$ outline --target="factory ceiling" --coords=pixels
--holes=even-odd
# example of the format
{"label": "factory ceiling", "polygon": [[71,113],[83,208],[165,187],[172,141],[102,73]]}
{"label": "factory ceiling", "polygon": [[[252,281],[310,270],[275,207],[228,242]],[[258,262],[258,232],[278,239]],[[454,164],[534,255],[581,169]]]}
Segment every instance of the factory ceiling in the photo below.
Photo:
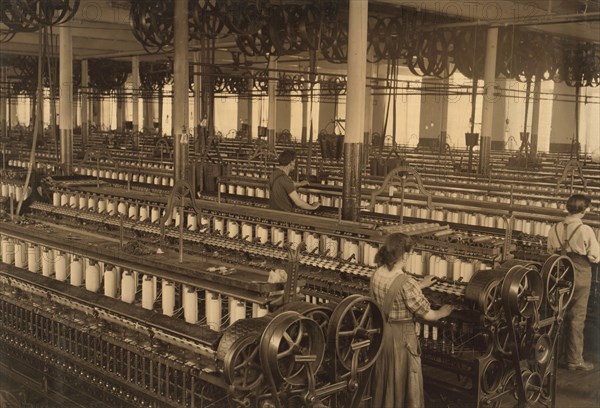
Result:
{"label": "factory ceiling", "polygon": [[[430,18],[424,30],[434,27],[458,28],[495,26],[502,27],[518,27],[559,37],[600,45],[600,0],[535,0],[526,2],[503,0],[452,1],[410,0],[371,0],[369,13],[385,18],[400,9],[427,12]],[[155,1],[101,0],[81,0],[77,13],[68,24],[72,27],[73,43],[73,54],[75,59],[101,58],[124,59],[137,55],[142,60],[166,60],[172,57],[172,47],[169,43],[161,47],[144,47],[133,33],[131,22],[131,3],[145,5]],[[37,55],[40,36],[39,31],[19,32],[9,41],[1,43],[1,54]],[[215,49],[214,62],[218,65],[230,64],[235,60],[239,61],[240,47],[235,35],[223,29],[212,45]],[[309,65],[308,52],[303,50],[280,56],[278,69],[307,70]],[[321,72],[345,73],[345,63],[327,58],[321,58],[317,54],[317,67]],[[58,54],[58,26],[46,29],[52,35],[46,46]],[[263,55],[252,56],[242,50],[241,62],[262,64],[266,61]],[[190,40],[190,50],[201,49],[201,42],[198,38]],[[271,3],[303,5],[315,2],[306,0]],[[190,1],[190,3],[212,6],[216,1]],[[166,22],[158,18],[149,24],[159,25]],[[231,0],[223,0],[216,3],[236,4]],[[239,4],[258,4],[262,2],[243,2]],[[334,12],[343,15],[343,7]],[[165,5],[173,2],[157,2]],[[346,3],[333,1],[337,5]],[[5,33],[6,26],[0,25]],[[72,0],[66,3],[76,3]]]}

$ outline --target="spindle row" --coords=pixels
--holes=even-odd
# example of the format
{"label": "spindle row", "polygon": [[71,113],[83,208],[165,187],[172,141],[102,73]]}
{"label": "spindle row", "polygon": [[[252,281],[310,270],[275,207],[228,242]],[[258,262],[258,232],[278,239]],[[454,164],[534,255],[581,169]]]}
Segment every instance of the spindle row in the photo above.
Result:
{"label": "spindle row", "polygon": [[2,181],[0,184],[0,197],[11,198],[19,202],[23,198],[23,184],[19,182],[15,181],[11,182],[6,181]]}
{"label": "spindle row", "polygon": [[[284,249],[288,247],[295,248],[301,246],[301,264],[312,267],[336,270],[346,273],[369,276],[375,264],[375,256],[379,247],[378,237],[366,237],[354,238],[320,233],[309,228],[304,229],[266,224],[264,219],[252,220],[247,217],[243,220],[236,219],[234,214],[220,216],[209,212],[199,214],[184,208],[185,238],[211,245],[215,244],[229,249],[282,259],[287,256]],[[102,215],[114,216],[121,215],[132,223],[157,225],[165,212],[164,206],[156,203],[150,204],[117,197],[100,196],[90,193],[79,193],[63,191],[53,191],[53,204],[55,208],[67,208]],[[433,274],[452,280],[468,281],[474,270],[487,267],[490,263],[438,252],[422,251],[411,254],[410,270],[419,275]],[[171,219],[171,226],[178,227],[181,219],[180,209],[174,207]],[[402,227],[407,233],[415,233],[424,227],[420,224],[409,224]]]}
{"label": "spindle row", "polygon": [[[79,163],[73,167],[73,172],[78,175],[97,177],[101,179],[125,181],[136,183],[166,187],[172,187],[174,184],[174,179],[172,175],[172,165],[164,165],[148,163],[125,162],[123,166],[117,167],[112,163],[105,160],[100,160],[99,163]],[[9,166],[21,168],[28,168],[29,162],[25,160],[12,159],[8,161]],[[45,163],[37,162],[35,167],[39,169],[48,167]],[[51,170],[55,170],[55,166],[51,166]]]}
{"label": "spindle row", "polygon": [[140,168],[136,170],[126,169],[111,170],[102,168],[98,169],[93,165],[84,165],[82,164],[74,167],[74,173],[86,176],[98,177],[101,179],[117,180],[122,181],[166,187],[164,186],[172,187],[174,184],[174,180],[172,176],[156,174],[148,174]]}
{"label": "spindle row", "polygon": [[[486,209],[483,203],[480,211],[474,212],[455,209],[433,208],[428,208],[425,203],[417,204],[409,200],[403,207],[398,200],[392,200],[388,197],[378,198],[373,210],[375,213],[398,217],[402,212],[402,216],[426,220],[439,221],[451,223],[505,230],[507,226],[507,217],[491,213],[486,214]],[[513,231],[521,232],[528,235],[543,237],[547,237],[553,223],[549,221],[542,221],[520,217],[514,219]],[[231,195],[251,197],[268,198],[270,192],[266,188],[230,183],[221,183],[220,188],[221,193],[226,193]],[[299,196],[307,202],[319,201],[323,206],[340,208],[342,204],[340,195],[323,191],[313,190],[309,192],[300,191]],[[361,208],[368,208],[370,201],[362,199]],[[531,207],[528,201],[520,199],[517,204]],[[547,208],[557,208],[556,204],[547,206]],[[600,234],[600,228],[596,228],[596,232]],[[505,199],[497,202],[506,203]],[[542,203],[537,201],[533,205]]]}
{"label": "spindle row", "polygon": [[[439,210],[428,210],[423,203],[413,203],[410,210],[403,210],[405,216],[445,221],[483,227],[504,229],[506,226],[501,217],[487,213],[490,206],[476,204],[482,202],[521,206],[524,212],[533,211],[537,208],[552,209],[562,208],[564,204],[564,197],[555,194],[547,197],[548,186],[527,186],[528,190],[535,190],[526,194],[522,193],[513,197],[506,192],[506,184],[481,185],[481,191],[477,191],[477,185],[471,185],[463,191],[456,187],[446,188],[437,187],[434,182],[426,182],[426,188],[437,197],[470,201],[473,206],[480,207],[475,214],[459,211],[458,218],[451,213],[446,216],[439,214]],[[97,163],[80,163],[74,166],[74,173],[110,180],[127,181],[152,186],[173,187],[172,164],[160,164],[141,161],[123,161],[117,166],[113,163],[102,160]],[[261,183],[264,172],[244,166],[246,170],[239,170],[238,174],[250,179],[246,182],[223,181],[219,188],[220,193],[242,196],[265,198],[270,197],[266,181]],[[520,215],[515,221],[513,230],[529,235],[546,237],[550,226],[546,222]],[[341,204],[341,196],[332,191],[312,191],[310,192],[301,192],[305,199],[318,200],[325,206],[340,208]],[[340,178],[330,177],[323,180],[321,184],[339,189],[343,182]],[[381,199],[375,211],[382,214],[397,215],[398,210],[393,208],[385,211],[383,202],[388,200]],[[26,168],[28,164],[26,160],[9,159],[9,165]],[[377,189],[381,185],[367,181],[362,186],[366,189]],[[418,194],[418,190],[407,188],[404,194]],[[592,211],[598,210],[593,202]],[[497,192],[489,191],[493,187]],[[365,202],[363,206],[369,205]]]}
{"label": "spindle row", "polygon": [[255,302],[200,287],[153,275],[147,272],[109,263],[77,252],[49,247],[4,235],[0,239],[1,258],[3,263],[70,284],[114,299],[168,316],[182,318],[188,323],[193,324],[205,325],[213,330],[219,331],[238,320],[247,318],[264,316],[269,311],[266,302]]}

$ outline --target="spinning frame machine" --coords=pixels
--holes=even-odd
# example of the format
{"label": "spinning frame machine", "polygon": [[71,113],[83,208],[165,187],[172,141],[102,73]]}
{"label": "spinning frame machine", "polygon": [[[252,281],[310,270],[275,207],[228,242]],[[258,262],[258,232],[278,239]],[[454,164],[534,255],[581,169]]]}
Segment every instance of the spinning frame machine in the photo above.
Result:
{"label": "spinning frame machine", "polygon": [[[298,304],[286,303],[280,313],[268,314],[262,308],[270,292],[282,285],[255,282],[249,268],[236,267],[238,274],[194,261],[195,268],[172,267],[176,273],[167,274],[168,264],[152,259],[150,265],[139,257],[106,247],[90,249],[106,242],[101,237],[76,244],[63,243],[70,238],[76,242],[84,238],[70,229],[65,230],[55,225],[33,223],[25,227],[7,224],[3,231],[3,292],[9,294],[3,301],[3,320],[12,353],[33,353],[29,360],[41,358],[46,366],[60,365],[68,371],[74,369],[97,389],[94,395],[126,401],[138,406],[165,404],[172,406],[207,406],[228,400],[236,406],[268,406],[269,401],[286,401],[299,397],[306,387],[301,387],[317,373],[324,359],[326,330],[332,310],[335,314],[331,322],[347,319],[353,308],[346,304],[342,310],[302,302]],[[214,330],[197,324],[190,327],[173,317],[173,305],[168,306],[167,288],[180,285],[184,322],[196,323],[198,316],[198,284],[203,288],[203,314],[211,315],[225,304],[229,317],[226,330]],[[376,306],[362,295],[357,299],[366,305],[362,346],[348,350],[367,354],[354,369],[352,379],[373,363],[381,330],[381,317]],[[320,392],[320,397],[332,395],[348,388],[349,377],[345,377]],[[130,288],[141,283],[141,307],[131,307],[137,293]],[[157,279],[162,283],[162,305],[155,306]],[[247,359],[256,357],[257,345],[260,345],[260,367]],[[215,322],[206,319],[208,326],[221,326],[221,318]],[[205,275],[213,284],[201,281],[202,270],[211,276]],[[232,295],[221,305],[221,298],[228,293]],[[121,276],[118,293],[114,280]],[[245,300],[255,306],[247,310]],[[150,311],[154,306],[160,310],[158,314]],[[287,347],[288,354],[282,355],[280,350]],[[312,396],[315,387],[307,384]],[[268,380],[261,389],[256,388]]]}
{"label": "spinning frame machine", "polygon": [[[472,313],[470,318],[451,316],[455,320],[447,325],[435,325],[422,322],[417,326],[424,351],[425,378],[428,384],[428,395],[448,396],[459,403],[490,406],[498,404],[509,395],[530,403],[541,400],[548,404],[552,404],[551,387],[555,370],[552,364],[548,365],[548,355],[555,352],[557,327],[561,316],[548,315],[541,319],[509,316],[498,319],[482,319],[486,324],[476,323]],[[198,215],[189,210],[182,218],[177,210],[166,211],[164,199],[160,204],[154,199],[146,201],[132,193],[125,199],[126,194],[100,193],[78,188],[76,184],[68,189],[60,187],[53,191],[53,204],[57,207],[69,207],[104,213],[106,223],[108,215],[122,214],[134,220],[156,223],[165,213],[172,212],[174,224],[181,226],[180,219],[185,219],[185,228],[191,232],[207,229],[211,236],[202,238],[214,244],[214,234],[227,236],[233,240],[269,242],[271,249],[253,249],[254,254],[267,252],[274,257],[273,248],[298,245],[303,240],[311,250],[304,252],[301,263],[319,268],[319,279],[315,279],[315,274],[302,277],[308,280],[303,290],[309,302],[334,301],[355,291],[364,292],[364,284],[348,278],[341,278],[336,269],[345,272],[345,276],[360,275],[366,276],[370,272],[353,263],[367,263],[377,245],[363,243],[364,235],[348,240],[348,235],[338,235],[339,242],[332,247],[327,238],[309,236],[314,227],[307,229],[298,224],[273,220],[279,226],[264,235],[264,229],[255,225],[248,234],[248,216],[239,214],[232,217],[227,204],[208,201],[201,204],[202,209]],[[457,268],[456,259],[426,253],[428,263],[420,253],[421,259],[411,259],[411,269],[418,274],[432,272],[451,279],[452,283],[438,283],[435,290],[427,294],[432,301],[442,303],[453,301],[472,303],[476,298],[477,290],[471,290],[471,298],[463,297],[466,285],[457,280],[470,276],[477,268],[462,264]],[[441,246],[439,237],[450,236],[448,247],[456,249],[462,246],[478,247],[480,242],[490,242],[489,237],[475,236],[467,239],[459,234],[428,225],[437,234],[428,248]],[[136,176],[117,169],[104,171],[105,179],[116,179],[134,190],[153,191],[154,187],[145,188],[138,183],[142,173],[137,174],[138,180],[131,182]],[[508,349],[518,334],[521,347],[519,355],[522,374],[518,380],[523,385],[520,389],[513,374],[516,365],[511,359],[512,351]],[[159,184],[159,190],[172,182],[157,171],[148,184]],[[490,245],[486,251],[495,255],[487,259],[488,267],[493,264],[492,258],[500,259],[503,252],[499,245]],[[237,397],[238,403],[258,398],[262,401],[269,401],[273,394],[265,392],[259,397]],[[220,246],[243,252],[252,247],[247,244],[235,246],[230,241]],[[331,388],[325,393],[311,392],[304,403],[329,395]],[[518,322],[522,331],[514,334],[509,331],[507,320]],[[347,255],[356,251],[356,247],[345,248],[349,241],[359,241],[359,255],[352,258]],[[527,347],[536,347],[539,363],[535,355],[522,357]],[[331,261],[330,252],[337,252],[345,262]],[[281,249],[274,258],[283,259],[287,254]],[[269,217],[268,212],[262,215],[257,208],[262,223]],[[544,249],[534,244],[531,252],[538,252]],[[421,236],[422,246],[432,236]],[[242,194],[251,190],[242,182]],[[475,255],[457,252],[464,259]],[[172,231],[167,233],[174,239],[178,234]],[[298,402],[300,397],[294,393],[292,400]],[[340,283],[349,290],[338,290]],[[527,242],[519,242],[518,247],[527,246]],[[233,192],[238,193],[240,186],[234,186]],[[496,288],[497,276],[490,288]],[[286,402],[290,394],[281,396]],[[122,221],[113,220],[113,227]],[[93,177],[93,170],[87,169],[88,173]],[[383,212],[380,203],[377,212]],[[382,222],[372,218],[369,222]],[[447,367],[455,369],[449,374]],[[309,252],[316,257],[307,257]],[[530,324],[534,329],[525,329]],[[512,246],[509,251],[516,252]]]}
{"label": "spinning frame machine", "polygon": [[[495,187],[485,184],[477,188],[466,188],[461,192],[461,184],[455,187],[448,186],[444,189],[435,188],[428,182],[424,186],[432,194],[433,205],[427,205],[427,195],[420,189],[407,185],[405,193],[401,195],[396,187],[393,193],[378,196],[370,214],[376,218],[391,219],[401,215],[411,222],[430,219],[439,222],[446,222],[455,228],[479,231],[504,236],[508,225],[513,236],[528,250],[519,252],[520,257],[531,249],[544,253],[543,242],[552,224],[562,219],[562,214],[558,208],[569,194],[561,189],[561,198],[549,197],[542,192],[531,193],[522,188],[516,188],[508,193],[501,192],[499,187]],[[174,182],[166,171],[154,168],[132,170],[126,166],[111,166],[80,163],[74,168],[78,173],[94,177],[98,180],[104,180],[118,188],[125,185],[130,188],[153,191],[165,191]],[[225,197],[228,201],[244,203],[251,202],[255,205],[263,206],[269,191],[264,183],[246,178],[228,177],[221,180],[218,195]],[[340,206],[341,194],[327,181],[327,185],[313,186],[300,190],[301,196],[306,199],[317,199],[324,205],[320,212],[324,215],[335,216],[333,209]],[[20,190],[17,182],[4,181],[3,186],[3,195],[12,194],[19,197]],[[368,192],[380,187],[375,180],[369,180],[363,198],[363,205],[368,207],[370,198]],[[593,218],[586,221],[596,230],[599,225]],[[333,207],[327,211],[326,207]]]}
{"label": "spinning frame machine", "polygon": [[[363,290],[368,274],[373,238],[381,229],[339,225],[333,232],[317,220],[318,245],[313,241],[312,250],[329,259],[312,266],[301,242],[311,236],[302,227],[311,217],[297,220],[292,226],[263,215],[260,223],[269,225],[268,235],[273,251],[260,259],[282,259],[281,252],[290,257],[283,310],[262,316],[270,288],[268,284],[237,282],[236,267],[204,266],[191,274],[179,269],[169,275],[138,260],[132,263],[131,254],[93,260],[103,254],[72,244],[67,249],[51,237],[59,228],[37,214],[32,223],[2,223],[2,282],[7,295],[2,301],[3,346],[31,362],[42,361],[47,370],[62,364],[63,372],[86,378],[85,382],[109,395],[144,406],[160,402],[180,406],[215,405],[226,388],[229,402],[240,405],[284,406],[325,404],[355,406],[363,393],[368,372],[377,356],[382,327],[381,313],[373,303],[359,293],[347,296],[333,309],[324,304],[290,303],[300,265],[337,273],[332,298]],[[572,267],[567,258],[551,256],[543,263],[507,260],[506,245],[500,257],[487,255],[489,269],[464,274],[462,266],[457,278],[454,267],[441,273],[448,281],[436,284],[428,295],[434,301],[454,301],[463,307],[442,323],[418,325],[424,352],[425,376],[430,385],[474,405],[494,405],[506,394],[514,394],[521,405],[539,400],[552,405],[557,333],[573,288]],[[111,223],[117,214],[121,248],[125,230],[138,228],[137,233],[178,237],[176,232],[160,228],[166,223],[176,224],[179,213],[180,260],[183,253],[183,206],[172,217],[172,200],[162,215],[160,206],[146,207],[146,215],[114,196],[101,198],[61,191],[52,205],[32,204],[34,211],[81,219],[93,227]],[[252,255],[253,234],[241,232],[231,208],[220,208],[209,215],[209,231],[229,234],[229,241],[217,233],[206,249],[217,247]],[[402,226],[382,231],[404,231],[445,245],[443,252],[461,252],[466,247],[481,256],[482,249],[499,249],[489,238],[469,237],[467,243],[453,231],[429,224],[413,228]],[[211,275],[227,282],[219,288],[209,287],[216,293],[228,295],[229,326],[221,330],[222,319],[216,320],[217,330],[199,330],[197,291],[207,292]],[[301,43],[263,37],[264,33],[241,32],[241,22],[231,18],[231,4],[225,1],[218,9],[208,2],[204,14],[220,19],[243,40],[272,41],[278,54],[286,54],[285,43],[306,47],[313,39],[303,37]],[[165,282],[163,296],[170,280],[180,285],[185,325],[179,319],[159,319],[172,304],[161,304],[162,314],[153,313],[158,279]],[[439,76],[448,64],[448,54],[429,56],[420,52],[408,61],[411,72]],[[165,44],[155,27],[142,26],[134,19],[133,30],[144,47],[161,49]],[[331,62],[342,61],[341,27],[319,44],[324,57]],[[378,19],[374,30],[389,33],[391,26],[416,26],[413,14],[403,14],[400,19]],[[404,50],[387,41],[375,40],[376,58],[397,59]],[[459,71],[473,76],[480,67],[464,66],[469,58],[455,58]],[[257,6],[259,16],[268,11],[303,16],[304,12]],[[233,310],[243,300],[253,302],[252,313],[244,307],[243,316],[234,316]],[[470,48],[469,31],[456,37],[457,49]],[[210,237],[195,232],[203,225],[192,220],[187,226],[200,242]],[[146,2],[134,2],[135,17],[147,15]],[[252,293],[243,299],[231,289],[241,284]],[[432,31],[417,41],[426,43],[444,33]],[[442,377],[428,371],[456,374],[454,379],[433,381]],[[553,38],[546,54],[552,54],[561,44]],[[261,274],[260,267],[252,266],[245,274]],[[133,333],[141,333],[140,339],[120,341]],[[565,58],[570,65],[581,66],[578,58]],[[531,76],[530,71],[515,70],[516,76]],[[261,52],[244,47],[241,51],[255,55]],[[71,229],[67,236],[76,241],[77,231]],[[169,186],[169,179],[155,174],[163,184]],[[299,245],[288,253],[283,244]],[[357,275],[350,285],[343,276]],[[245,241],[241,247],[231,243],[236,240]],[[135,287],[141,282],[141,300]],[[317,30],[302,33],[311,37]],[[356,262],[360,268],[346,268]],[[254,235],[263,242],[263,233]],[[413,266],[426,264],[412,260]]]}
{"label": "spinning frame machine", "polygon": [[[118,395],[140,406],[157,400],[180,407],[214,402],[225,395],[233,405],[285,406],[327,404],[332,406],[357,405],[365,394],[366,379],[377,356],[383,324],[380,309],[365,296],[377,245],[386,233],[401,231],[415,236],[421,244],[408,263],[417,276],[433,272],[441,279],[426,293],[434,305],[450,302],[460,305],[460,310],[438,323],[420,322],[416,325],[423,351],[424,374],[429,396],[451,396],[451,400],[475,406],[494,406],[509,394],[523,404],[539,401],[553,405],[557,339],[564,310],[572,292],[572,266],[567,258],[552,256],[542,263],[507,259],[503,240],[475,234],[468,236],[435,223],[398,225],[344,222],[298,214],[291,223],[287,214],[279,215],[261,208],[240,208],[229,204],[193,199],[189,185],[177,185],[167,203],[148,194],[107,194],[96,187],[96,180],[64,180],[52,186],[52,204],[32,203],[32,225],[2,224],[3,284],[13,295],[4,302],[4,325],[23,342],[11,345],[13,352],[22,347],[51,362],[54,349],[68,343],[72,368],[80,358],[92,365],[91,381],[97,395],[106,396],[106,389],[117,380]],[[179,238],[180,259],[200,256],[203,264],[191,272],[154,260],[154,270],[131,261],[137,257],[118,250],[95,251],[120,254],[122,259],[95,259],[89,248],[61,248],[57,242],[40,241],[39,227],[34,235],[21,230],[51,223],[55,217],[74,228],[106,229],[107,239],[122,243],[124,234],[134,230],[139,242],[168,244]],[[288,269],[290,280],[284,292],[284,306],[270,313],[267,306],[276,288],[264,281],[269,269],[279,266]],[[65,328],[50,319],[61,315],[56,307],[85,311]],[[254,293],[242,295],[230,289],[245,285],[235,280],[247,274],[261,277],[249,285]],[[138,333],[126,347],[104,340],[114,338],[113,328],[118,333]],[[448,269],[448,255],[482,259],[478,267],[453,262]],[[304,302],[292,302],[296,279],[305,279]],[[183,310],[175,314],[173,301],[164,302],[171,289]],[[218,307],[209,305],[215,296],[220,299],[219,319],[209,318]],[[116,367],[121,354],[136,367],[133,374],[128,364]],[[200,350],[193,369],[188,361],[196,348]],[[39,343],[35,346],[23,336],[25,332]],[[68,293],[76,299],[62,300],[60,293]],[[122,305],[135,304],[135,308],[123,312]],[[155,349],[167,352],[157,359]],[[73,333],[68,341],[59,333]],[[84,330],[93,315],[92,329]],[[446,269],[440,269],[442,260],[446,260]],[[158,281],[163,290],[157,297]]]}
{"label": "spinning frame machine", "polygon": [[[408,204],[402,212],[403,216],[460,224],[505,229],[505,222],[501,217],[511,212],[515,214],[514,231],[530,235],[546,236],[551,224],[547,221],[548,215],[558,220],[562,214],[557,210],[568,196],[569,187],[563,188],[562,184],[569,181],[566,167],[561,178],[559,174],[537,177],[536,193],[522,186],[517,186],[508,192],[502,189],[503,184],[499,181],[480,182],[478,187],[467,186],[464,180],[458,179],[450,184],[442,182],[443,187],[436,187],[430,180],[426,180],[426,188],[433,193],[436,206],[442,206],[446,211],[425,208],[423,194],[417,189],[407,189],[405,195]],[[123,183],[140,183],[150,188],[173,187],[172,170],[163,166],[159,168],[156,164],[137,161],[134,162],[112,158],[110,162],[104,161],[78,163],[74,169],[76,173],[95,177],[106,180],[117,180]],[[233,171],[240,175],[219,177],[219,193],[234,196],[265,198],[268,194],[266,182],[259,178],[265,169],[252,168],[256,163],[244,160],[245,168]],[[340,207],[341,197],[339,189],[341,181],[338,177],[330,176],[320,181],[324,184],[320,186],[313,184],[310,188],[301,190],[304,198],[315,197],[326,206]],[[399,192],[388,197],[380,197],[375,207],[375,212],[398,216]],[[581,187],[588,191],[595,191],[597,175],[593,174],[587,176],[588,182],[581,174],[577,174],[577,188]],[[363,187],[368,190],[378,188],[380,180],[366,178]],[[27,162],[13,159],[8,162],[18,166],[27,166]],[[545,193],[549,189],[554,190],[557,197],[550,197]],[[485,199],[495,201],[489,205],[482,205],[479,201]],[[140,165],[148,168],[140,170]],[[520,175],[512,174],[513,179]]]}

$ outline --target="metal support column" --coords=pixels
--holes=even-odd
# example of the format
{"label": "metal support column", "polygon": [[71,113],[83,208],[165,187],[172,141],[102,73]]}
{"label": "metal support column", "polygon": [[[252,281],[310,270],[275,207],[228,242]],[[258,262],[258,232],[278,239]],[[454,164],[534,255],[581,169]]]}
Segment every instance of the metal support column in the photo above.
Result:
{"label": "metal support column", "polygon": [[81,121],[82,151],[85,152],[88,143],[89,135],[89,110],[88,89],[89,83],[88,64],[88,60],[82,60],[81,65]]}
{"label": "metal support column", "polygon": [[291,131],[291,94],[289,95],[281,95],[284,97],[277,100],[277,112],[276,119],[275,134],[281,134],[285,130]]}
{"label": "metal support column", "polygon": [[248,92],[246,97],[247,111],[247,141],[252,143],[254,125],[253,114],[254,116],[253,103],[253,93],[254,81],[251,77],[248,81]]}
{"label": "metal support column", "polygon": [[364,167],[368,164],[368,153],[371,149],[372,145],[373,123],[374,110],[376,109],[374,106],[376,100],[373,91],[377,84],[377,79],[376,81],[377,73],[378,63],[369,63],[368,67],[370,72],[370,76],[374,78],[369,81],[369,86],[366,90],[365,95],[365,108],[364,112],[365,118],[365,122],[363,134],[363,141],[365,144],[363,162]]}
{"label": "metal support column", "polygon": [[102,97],[100,93],[96,92],[92,94],[91,112],[92,110],[92,122],[97,129],[102,129],[102,118],[101,114],[102,106]]}
{"label": "metal support column", "polygon": [[8,99],[8,122],[7,126],[9,130],[11,129],[18,124],[18,117],[17,112],[18,98],[10,93],[9,92]]}
{"label": "metal support column", "polygon": [[139,60],[139,56],[132,56],[132,61],[132,120],[133,132],[139,131],[139,104],[140,82]]}
{"label": "metal support column", "polygon": [[536,77],[534,82],[533,99],[532,113],[531,136],[531,149],[530,153],[533,158],[537,155],[538,145],[539,120],[540,114],[540,105],[541,83],[541,78]]}
{"label": "metal support column", "polygon": [[202,119],[205,123],[206,128],[205,131],[207,136],[215,136],[214,119],[214,83],[215,79],[214,74],[214,68],[212,65],[214,62],[214,51],[211,46],[211,42],[206,38],[202,40],[202,50],[203,54],[202,61],[203,64],[202,69]]}
{"label": "metal support column", "polygon": [[[440,152],[444,152],[446,150],[448,130],[448,118],[449,104],[450,100],[448,95],[444,95],[442,98],[442,105],[440,109],[440,131],[439,136]],[[448,69],[446,66],[445,77],[442,81],[442,87],[441,92],[443,95],[444,89],[449,89],[449,80]],[[490,147],[491,145],[491,139],[490,141]]]}
{"label": "metal support column", "polygon": [[193,52],[193,59],[194,63],[193,68],[193,86],[194,98],[193,96],[194,104],[194,129],[195,135],[194,152],[198,153],[200,149],[200,141],[204,136],[204,128],[202,126],[203,113],[202,106],[202,68],[201,64],[202,60],[200,51]]}
{"label": "metal support column", "polygon": [[7,107],[8,95],[9,89],[7,79],[7,67],[2,66],[0,69],[0,137],[6,137],[7,133]]}
{"label": "metal support column", "polygon": [[153,117],[154,119],[154,106],[153,95],[152,97],[153,91],[145,91],[143,97],[143,116],[142,121],[143,125],[143,129],[147,129],[149,131],[154,131]]}
{"label": "metal support column", "polygon": [[268,83],[268,118],[267,127],[268,143],[269,149],[275,150],[276,140],[276,136],[275,132],[276,130],[277,108],[277,100],[276,96],[277,92],[277,63],[274,61],[270,61],[268,74],[269,78]]}
{"label": "metal support column", "polygon": [[124,87],[120,87],[117,91],[116,96],[116,128],[117,132],[122,133],[124,129],[125,115],[125,91]]}
{"label": "metal support column", "polygon": [[308,138],[308,126],[310,111],[309,102],[310,82],[305,82],[301,91],[302,113],[302,119],[301,142],[302,146],[306,146]]}
{"label": "metal support column", "polygon": [[344,143],[344,161],[342,203],[342,219],[358,221],[360,212],[360,197],[363,139],[363,134],[365,127],[365,106],[367,57],[368,2],[361,0],[349,0],[348,72],[346,114],[346,131]]}
{"label": "metal support column", "polygon": [[575,134],[570,153],[572,158],[574,153],[576,153],[576,159],[579,160],[581,147],[580,144],[580,103],[581,87],[577,84],[575,87]]}
{"label": "metal support column", "polygon": [[175,37],[174,41],[175,45],[174,67],[173,110],[172,114],[173,122],[173,131],[175,156],[174,163],[174,176],[176,181],[189,179],[189,151],[188,147],[189,141],[188,131],[189,111],[189,76],[188,53],[188,0],[180,0],[175,2],[175,10],[174,15],[175,19],[178,23],[175,26]]}
{"label": "metal support column", "polygon": [[[36,126],[34,121],[38,121],[43,124],[43,120],[39,120],[39,116],[37,112],[38,111],[37,106],[37,98],[39,98],[39,88],[35,96],[30,96],[29,99],[29,118],[27,122],[24,122],[27,124],[32,126]],[[15,112],[18,105],[18,98],[15,104]],[[39,128],[43,130],[43,126]],[[43,108],[42,111],[43,113]]]}
{"label": "metal support column", "polygon": [[72,170],[73,158],[73,122],[72,118],[73,98],[72,47],[72,37],[71,28],[67,23],[59,27],[59,80],[60,88],[59,86],[60,138],[60,161],[65,175],[70,175]]}
{"label": "metal support column", "polygon": [[491,137],[493,126],[495,91],[497,49],[498,37],[498,28],[493,27],[488,29],[487,34],[487,38],[486,53],[484,71],[484,89],[482,115],[481,135],[480,156],[478,173],[482,175],[488,175],[490,170],[489,168],[491,149]]}
{"label": "metal support column", "polygon": [[80,117],[79,106],[80,108],[79,98],[79,94],[75,93],[73,99],[72,115],[73,123],[73,129],[77,129],[79,121],[78,118],[78,114]]}
{"label": "metal support column", "polygon": [[[158,131],[161,138],[166,134],[163,124],[164,100],[164,85],[160,85],[158,89],[157,99],[155,105],[157,122]],[[170,131],[173,135],[172,129],[173,131],[173,122]]]}
{"label": "metal support column", "polygon": [[[506,122],[508,109],[508,104],[514,104],[514,101],[508,95],[507,91],[502,92],[502,95],[497,96],[494,102],[494,115],[491,138],[491,149],[494,151],[503,151],[508,141],[509,131],[509,124]],[[502,77],[498,77],[496,80],[496,85],[498,89],[503,89],[507,90],[514,82]],[[513,119],[509,118],[509,123]],[[472,126],[474,129],[474,124]]]}

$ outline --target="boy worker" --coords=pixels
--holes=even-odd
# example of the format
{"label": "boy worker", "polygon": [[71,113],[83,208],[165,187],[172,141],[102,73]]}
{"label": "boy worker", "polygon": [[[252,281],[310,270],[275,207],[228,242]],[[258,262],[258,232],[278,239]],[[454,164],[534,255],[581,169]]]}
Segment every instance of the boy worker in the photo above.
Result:
{"label": "boy worker", "polygon": [[548,253],[563,253],[571,258],[574,268],[574,274],[575,282],[573,295],[565,315],[567,333],[566,340],[566,361],[568,370],[576,370],[591,371],[594,367],[592,363],[584,361],[583,354],[584,335],[583,334],[586,317],[588,300],[591,287],[591,264],[600,262],[600,246],[592,228],[583,224],[582,219],[587,211],[591,200],[583,195],[577,194],[571,196],[567,201],[566,206],[568,214],[562,222],[556,224],[549,233],[548,240]]}

